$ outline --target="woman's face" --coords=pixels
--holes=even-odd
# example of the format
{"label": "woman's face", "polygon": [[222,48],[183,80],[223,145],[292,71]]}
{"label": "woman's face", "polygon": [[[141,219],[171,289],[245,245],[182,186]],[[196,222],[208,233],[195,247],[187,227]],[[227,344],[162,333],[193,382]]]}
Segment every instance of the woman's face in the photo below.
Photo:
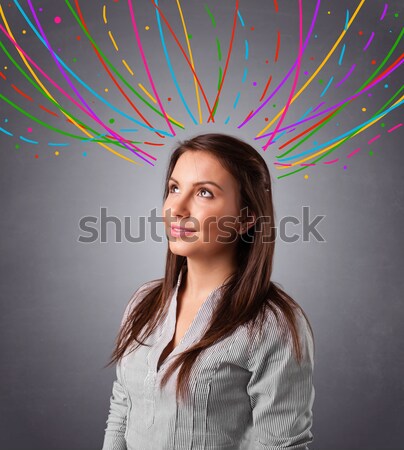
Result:
{"label": "woman's face", "polygon": [[[163,214],[166,232],[169,242],[170,250],[175,254],[190,257],[211,257],[225,251],[230,251],[235,247],[238,235],[240,217],[239,198],[239,187],[237,182],[215,157],[208,152],[188,150],[179,157],[168,182],[168,194],[163,206]],[[177,232],[171,228],[174,226],[179,226],[194,230],[188,233]]]}

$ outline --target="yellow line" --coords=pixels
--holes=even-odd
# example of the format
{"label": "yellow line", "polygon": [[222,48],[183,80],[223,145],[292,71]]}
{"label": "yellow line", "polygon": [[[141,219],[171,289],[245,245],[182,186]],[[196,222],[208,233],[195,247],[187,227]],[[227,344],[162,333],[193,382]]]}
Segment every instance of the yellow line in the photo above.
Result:
{"label": "yellow line", "polygon": [[155,103],[157,103],[156,99],[153,97],[141,83],[138,83],[138,85],[149,98]]}
{"label": "yellow line", "polygon": [[117,52],[118,51],[119,51],[118,47],[113,36],[111,31],[108,31],[108,33],[113,44]]}
{"label": "yellow line", "polygon": [[[21,58],[31,74],[46,94],[53,100],[58,104],[57,100],[53,97],[39,79],[34,71],[26,59],[23,53],[16,46],[16,50],[17,50]],[[109,147],[101,142],[95,142],[114,154],[127,161],[137,164],[144,165],[123,155]],[[95,138],[81,126],[72,118],[62,111],[59,111],[67,118],[78,128],[85,134],[91,138]],[[0,4],[0,15],[2,18],[8,32],[12,39],[17,42],[11,30],[4,14],[2,6]]]}
{"label": "yellow line", "polygon": [[[177,4],[179,11],[181,19],[188,48],[188,49],[191,65],[195,73],[195,69],[192,52],[190,44],[187,30],[180,3],[180,2],[181,1],[177,0]],[[202,125],[202,114],[200,100],[199,90],[196,76],[194,75],[194,82],[195,88],[198,107],[199,117],[200,122]]]}
{"label": "yellow line", "polygon": [[179,122],[174,119],[169,115],[167,113],[167,117],[176,124],[182,127],[184,127],[184,125],[180,122]]}
{"label": "yellow line", "polygon": [[[335,43],[330,51],[322,62],[300,90],[295,94],[291,101],[290,106],[294,102],[312,81],[317,75],[330,58],[341,41],[362,7],[366,0],[361,0],[361,1],[357,8],[350,19],[348,23]],[[281,116],[285,109],[285,106],[256,136],[257,137],[261,136],[268,128],[272,126],[275,121]]]}
{"label": "yellow line", "polygon": [[106,6],[104,3],[103,8],[103,19],[105,24],[107,24],[106,10]]}
{"label": "yellow line", "polygon": [[134,76],[134,72],[131,69],[127,63],[123,58],[122,61],[122,62],[128,71],[132,76]]}
{"label": "yellow line", "polygon": [[[314,154],[309,156],[302,160],[296,161],[298,162],[291,163],[291,165],[287,167],[285,166],[277,166],[277,170],[281,170],[290,169],[290,167],[298,165],[304,162],[314,158],[337,146],[343,141],[347,138],[343,138],[337,142],[332,144],[324,149]],[[384,116],[389,113],[385,113],[362,128],[356,131],[355,134],[350,138],[352,138],[356,136],[364,131],[368,128],[376,123],[384,117]],[[400,99],[395,102],[392,106],[396,105],[398,103],[404,99],[404,94]]]}

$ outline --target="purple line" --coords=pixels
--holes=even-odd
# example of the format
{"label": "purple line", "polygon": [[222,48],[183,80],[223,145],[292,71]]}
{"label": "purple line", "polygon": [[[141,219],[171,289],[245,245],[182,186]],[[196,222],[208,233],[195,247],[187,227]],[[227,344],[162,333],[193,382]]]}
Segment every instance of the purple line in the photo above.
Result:
{"label": "purple line", "polygon": [[[265,101],[258,107],[256,111],[247,117],[241,124],[236,127],[241,128],[245,125],[257,114],[261,111],[276,94],[282,87],[286,82],[297,65],[298,60],[297,58],[295,62],[287,74],[281,82],[277,87]],[[322,0],[317,0],[317,2],[315,10],[311,24],[302,49],[302,56],[307,46],[313,30],[317,17],[321,1]]]}
{"label": "purple line", "polygon": [[363,51],[366,51],[373,39],[375,34],[376,33],[372,32],[370,37],[368,41],[363,49]]}
{"label": "purple line", "polygon": [[356,64],[354,63],[348,72],[345,76],[339,83],[335,85],[336,89],[338,87],[345,82],[352,73],[356,66]]}
{"label": "purple line", "polygon": [[326,103],[327,102],[322,102],[311,112],[316,112],[320,107]]}
{"label": "purple line", "polygon": [[[151,162],[144,158],[127,145],[124,141],[122,137],[115,133],[114,131],[104,124],[87,103],[72,83],[64,70],[61,65],[58,61],[53,50],[39,21],[34,8],[31,0],[27,0],[30,9],[33,15],[35,21],[42,36],[46,43],[46,45],[59,70],[69,85],[81,102],[92,115],[94,120],[100,124],[104,129],[108,131],[124,146],[129,150],[141,158],[149,164],[153,165]],[[142,152],[142,150],[133,144],[129,144],[133,147]]]}
{"label": "purple line", "polygon": [[388,5],[387,2],[384,6],[384,9],[380,18],[380,22],[381,21],[384,19],[388,9]]}
{"label": "purple line", "polygon": [[[404,63],[404,59],[403,59],[394,66],[387,72],[376,82],[375,81],[370,84],[365,88],[352,96],[347,98],[323,111],[319,113],[287,126],[278,130],[278,132],[281,132],[311,120],[328,112],[333,110],[350,101],[358,97],[378,84],[391,74],[391,73]],[[267,137],[272,133],[268,133],[260,136],[253,139],[256,140],[262,139]]]}

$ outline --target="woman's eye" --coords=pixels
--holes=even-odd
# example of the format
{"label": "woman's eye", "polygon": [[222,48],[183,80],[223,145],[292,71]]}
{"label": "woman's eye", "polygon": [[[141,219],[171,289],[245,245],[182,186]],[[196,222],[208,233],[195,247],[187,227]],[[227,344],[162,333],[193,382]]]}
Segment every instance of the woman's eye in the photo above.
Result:
{"label": "woman's eye", "polygon": [[[201,188],[199,192],[205,192],[209,194],[209,196],[202,195],[203,198],[212,198],[214,197],[212,193],[208,190],[204,188]],[[173,184],[174,185],[169,186],[169,192],[171,193],[173,192],[173,188],[177,188],[177,186]]]}

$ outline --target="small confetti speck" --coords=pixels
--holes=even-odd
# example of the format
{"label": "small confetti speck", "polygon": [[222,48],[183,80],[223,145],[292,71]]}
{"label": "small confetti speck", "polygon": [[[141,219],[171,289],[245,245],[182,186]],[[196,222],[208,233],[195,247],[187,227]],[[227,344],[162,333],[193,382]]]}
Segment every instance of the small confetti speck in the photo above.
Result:
{"label": "small confetti speck", "polygon": [[104,91],[107,92],[110,90],[107,88],[105,88]]}
{"label": "small confetti speck", "polygon": [[324,82],[324,80],[320,79],[318,81],[319,84],[323,84]]}
{"label": "small confetti speck", "polygon": [[368,97],[372,97],[373,94],[372,93],[368,93]]}
{"label": "small confetti speck", "polygon": [[344,170],[347,170],[347,166],[345,164],[343,167]]}
{"label": "small confetti speck", "polygon": [[317,33],[316,35],[315,33],[314,38],[317,39],[318,37]]}
{"label": "small confetti speck", "polygon": [[20,147],[19,143],[18,145],[17,143],[15,146],[16,149],[19,149]]}
{"label": "small confetti speck", "polygon": [[6,66],[4,66],[4,70],[7,70],[9,68]]}
{"label": "small confetti speck", "polygon": [[173,100],[171,99],[173,98],[169,97],[167,99],[169,102]]}
{"label": "small confetti speck", "polygon": [[276,104],[273,104],[273,108],[276,108]]}
{"label": "small confetti speck", "polygon": [[305,174],[304,177],[306,179],[310,178],[309,177],[309,175]]}
{"label": "small confetti speck", "polygon": [[62,20],[61,17],[57,16],[54,18],[54,22],[57,24],[60,24]]}
{"label": "small confetti speck", "polygon": [[110,120],[109,118],[109,123],[112,124],[115,122],[115,119],[111,118]]}
{"label": "small confetti speck", "polygon": [[265,64],[269,64],[269,60],[264,61],[267,63]]}
{"label": "small confetti speck", "polygon": [[383,127],[385,127],[385,123],[381,123],[381,127],[385,128]]}
{"label": "small confetti speck", "polygon": [[367,110],[366,106],[365,108],[364,106],[362,109],[363,112],[366,112]]}
{"label": "small confetti speck", "polygon": [[255,29],[252,25],[251,30],[251,31],[255,31],[253,30]]}
{"label": "small confetti speck", "polygon": [[373,65],[377,64],[376,63],[376,60],[372,60],[371,63]]}
{"label": "small confetti speck", "polygon": [[80,41],[81,40],[81,36],[79,34],[77,37],[76,35],[76,40]]}
{"label": "small confetti speck", "polygon": [[35,154],[35,158],[38,159],[39,157],[39,155],[37,154]]}
{"label": "small confetti speck", "polygon": [[83,156],[86,157],[87,156],[87,152],[83,152]]}
{"label": "small confetti speck", "polygon": [[27,32],[24,28],[22,31],[22,34],[26,34]]}
{"label": "small confetti speck", "polygon": [[310,73],[307,71],[305,71],[304,74],[307,75]]}
{"label": "small confetti speck", "polygon": [[8,118],[5,118],[4,121],[6,124],[8,122]]}
{"label": "small confetti speck", "polygon": [[363,35],[363,31],[362,30],[357,33],[362,36]]}
{"label": "small confetti speck", "polygon": [[34,130],[32,128],[28,128],[27,131],[28,132],[30,133]]}
{"label": "small confetti speck", "polygon": [[257,82],[255,81],[251,84],[253,84],[253,86],[257,86]]}
{"label": "small confetti speck", "polygon": [[394,15],[395,18],[398,18],[399,16],[398,12],[397,14],[396,12]]}
{"label": "small confetti speck", "polygon": [[74,57],[72,60],[74,62],[78,61],[76,60],[78,59]]}
{"label": "small confetti speck", "polygon": [[385,83],[384,88],[388,88],[389,86],[390,85],[386,84]]}
{"label": "small confetti speck", "polygon": [[59,155],[59,151],[55,151],[54,155],[55,154],[57,157]]}
{"label": "small confetti speck", "polygon": [[43,11],[43,8],[39,8],[38,11],[41,12]]}
{"label": "small confetti speck", "polygon": [[371,156],[373,155],[373,151],[371,149],[369,152],[370,157]]}
{"label": "small confetti speck", "polygon": [[331,11],[326,12],[328,13],[329,16],[331,13]]}
{"label": "small confetti speck", "polygon": [[267,117],[265,117],[265,121],[268,122],[269,118]]}
{"label": "small confetti speck", "polygon": [[151,28],[148,26],[149,25],[145,26],[145,30],[149,30]]}

